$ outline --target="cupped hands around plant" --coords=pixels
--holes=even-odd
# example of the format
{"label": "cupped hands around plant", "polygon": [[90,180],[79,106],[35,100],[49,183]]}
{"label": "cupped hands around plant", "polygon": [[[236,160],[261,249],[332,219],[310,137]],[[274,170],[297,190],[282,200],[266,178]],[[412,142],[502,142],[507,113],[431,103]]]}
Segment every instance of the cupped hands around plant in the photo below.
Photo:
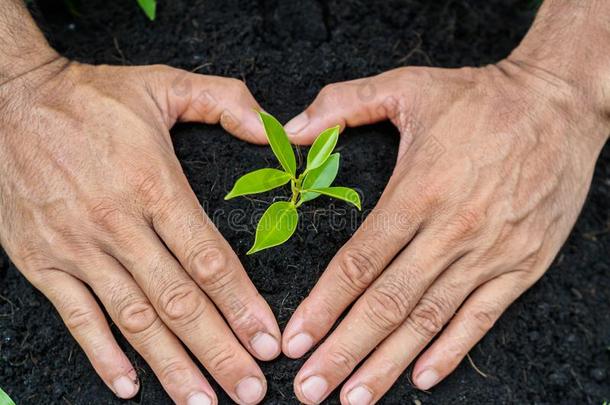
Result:
{"label": "cupped hands around plant", "polygon": [[248,252],[250,254],[279,245],[287,241],[297,228],[298,220],[297,208],[304,203],[323,195],[343,200],[361,209],[359,194],[351,188],[331,186],[337,176],[340,158],[340,153],[332,153],[336,145],[339,134],[339,126],[327,128],[318,135],[308,153],[306,167],[302,173],[297,175],[296,159],[290,142],[281,124],[273,116],[260,111],[260,118],[263,124],[268,141],[283,170],[268,168],[260,169],[242,176],[236,182],[233,188],[224,199],[228,200],[235,197],[266,192],[290,183],[292,194],[289,201],[281,201],[271,204],[258,223],[254,244]]}
{"label": "cupped hands around plant", "polygon": [[[553,45],[532,35],[506,60],[481,68],[441,69],[417,67],[401,68],[372,77],[327,86],[304,112],[285,126],[294,142],[307,144],[329,123],[352,127],[390,119],[401,133],[396,167],[377,205],[351,239],[337,253],[309,295],[297,308],[283,334],[283,351],[292,358],[301,357],[332,331],[303,365],[293,382],[298,399],[307,404],[318,404],[347,378],[340,395],[343,405],[369,405],[378,401],[413,361],[412,382],[427,391],[451,373],[512,302],[543,275],[568,236],[586,199],[596,159],[610,132],[610,106],[607,62],[588,59],[588,51],[609,41],[579,44],[587,32],[555,38],[555,54],[545,54]],[[541,26],[560,16],[569,16],[570,21],[557,21],[559,34],[575,24],[571,12],[561,12],[567,2],[551,2],[548,7],[560,7]],[[581,22],[588,27],[595,15]],[[332,327],[348,309],[336,329]]]}
{"label": "cupped hands around plant", "polygon": [[93,66],[73,63],[49,51],[35,53],[47,62],[39,67],[16,65],[20,71],[7,72],[0,93],[0,243],[25,277],[48,297],[104,382],[121,398],[133,397],[139,389],[137,372],[117,342],[99,305],[103,305],[115,325],[147,362],[173,401],[179,404],[215,404],[218,399],[184,345],[237,404],[254,404],[265,396],[266,380],[253,357],[267,361],[280,353],[280,332],[271,310],[248,277],[236,255],[206,215],[190,187],[174,151],[169,131],[176,121],[218,123],[238,137],[261,144],[266,140],[255,110],[261,109],[243,83],[235,79],[198,75],[165,66],[133,67]]}

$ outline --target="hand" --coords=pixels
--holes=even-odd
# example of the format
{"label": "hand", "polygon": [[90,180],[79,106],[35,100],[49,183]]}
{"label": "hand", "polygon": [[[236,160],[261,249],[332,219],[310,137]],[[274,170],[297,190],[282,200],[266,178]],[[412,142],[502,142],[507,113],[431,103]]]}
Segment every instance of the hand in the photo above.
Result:
{"label": "hand", "polygon": [[216,404],[215,394],[185,350],[183,342],[225,390],[238,404],[258,403],[266,393],[265,377],[249,353],[264,361],[279,355],[280,332],[271,310],[252,284],[232,249],[205,215],[177,161],[168,130],[178,120],[221,124],[226,130],[247,141],[264,142],[265,136],[254,110],[261,109],[240,80],[198,75],[163,66],[139,67],[85,66],[59,58],[0,85],[0,242],[22,273],[49,298],[105,383],[121,398],[130,398],[138,391],[137,373],[115,340],[93,293],[97,296],[120,331],[149,364],[172,399],[178,404]]}
{"label": "hand", "polygon": [[450,374],[513,301],[543,275],[570,232],[586,197],[596,158],[610,130],[607,112],[596,109],[597,99],[542,69],[537,69],[520,60],[508,59],[490,67],[461,69],[403,68],[365,79],[330,85],[323,89],[309,108],[286,126],[296,142],[309,144],[321,130],[333,125],[356,126],[390,118],[401,134],[397,165],[378,204],[348,243],[338,252],[312,291],[297,309],[283,333],[283,351],[290,357],[299,358],[326,335],[342,313],[353,303],[346,317],[304,364],[295,379],[295,393],[306,404],[318,403],[351,374],[341,391],[342,404],[361,405],[377,402],[421,351],[440,333],[435,342],[419,357],[413,369],[412,380],[419,389],[427,390]]}

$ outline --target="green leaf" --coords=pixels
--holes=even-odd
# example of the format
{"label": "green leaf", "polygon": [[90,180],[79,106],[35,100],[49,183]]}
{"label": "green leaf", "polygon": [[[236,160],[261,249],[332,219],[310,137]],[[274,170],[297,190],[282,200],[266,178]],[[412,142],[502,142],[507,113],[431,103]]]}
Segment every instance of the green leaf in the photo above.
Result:
{"label": "green leaf", "polygon": [[282,125],[272,116],[263,112],[259,112],[259,114],[263,123],[268,140],[272,149],[283,169],[294,177],[296,174],[296,161],[292,146],[288,138]]}
{"label": "green leaf", "polygon": [[244,175],[237,180],[232,190],[223,199],[228,200],[235,197],[240,196],[265,192],[284,185],[289,182],[291,178],[290,174],[277,169],[268,168],[264,168]]}
{"label": "green leaf", "polygon": [[337,126],[327,129],[319,135],[308,152],[306,170],[309,171],[321,166],[328,158],[334,149],[338,139],[340,126]]}
{"label": "green leaf", "polygon": [[0,405],[15,405],[14,401],[0,388]]}
{"label": "green leaf", "polygon": [[254,244],[247,253],[249,255],[271,247],[277,246],[287,241],[292,235],[296,229],[298,221],[298,214],[295,205],[291,202],[282,201],[273,203],[265,212],[258,223],[256,233]]}
{"label": "green leaf", "polygon": [[[322,165],[313,170],[308,173],[303,181],[302,188],[306,189],[325,188],[330,186],[335,179],[338,172],[340,159],[340,153],[336,153],[331,155]],[[301,194],[300,204],[312,200],[318,197],[321,194],[312,192],[305,192]]]}
{"label": "green leaf", "polygon": [[360,198],[357,192],[351,188],[343,187],[329,187],[325,188],[319,188],[308,190],[306,191],[313,191],[318,193],[345,201],[354,205],[360,210],[361,206]]}
{"label": "green leaf", "polygon": [[151,21],[154,21],[156,17],[156,0],[137,0],[139,5]]}

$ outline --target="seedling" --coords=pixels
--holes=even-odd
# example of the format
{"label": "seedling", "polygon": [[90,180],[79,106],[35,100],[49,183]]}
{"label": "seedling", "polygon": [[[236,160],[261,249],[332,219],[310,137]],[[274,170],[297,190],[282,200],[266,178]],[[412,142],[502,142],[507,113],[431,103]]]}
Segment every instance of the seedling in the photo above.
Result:
{"label": "seedling", "polygon": [[271,115],[259,112],[270,145],[281,166],[282,170],[271,168],[260,169],[244,175],[237,180],[232,190],[225,197],[225,201],[235,197],[266,192],[290,183],[292,194],[289,201],[278,201],[270,205],[262,216],[257,226],[254,244],[246,254],[252,254],[284,243],[293,235],[298,223],[297,207],[322,195],[345,201],[361,209],[360,197],[355,190],[345,187],[330,187],[338,173],[340,153],[332,153],[337,143],[340,127],[336,126],[325,130],[318,136],[308,152],[306,168],[299,176],[296,172],[296,160],[292,146],[281,124]]}
{"label": "seedling", "polygon": [[0,405],[15,405],[14,401],[0,388]]}
{"label": "seedling", "polygon": [[154,21],[156,17],[156,9],[157,1],[155,0],[137,0],[137,1],[139,5],[146,15],[151,21]]}

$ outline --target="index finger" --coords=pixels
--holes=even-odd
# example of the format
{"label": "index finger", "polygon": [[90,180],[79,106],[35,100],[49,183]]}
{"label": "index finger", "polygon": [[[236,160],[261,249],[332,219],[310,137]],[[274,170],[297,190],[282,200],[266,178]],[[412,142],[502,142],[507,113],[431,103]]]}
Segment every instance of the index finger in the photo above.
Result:
{"label": "index finger", "polygon": [[339,317],[352,302],[356,300],[379,275],[399,252],[415,235],[421,224],[421,220],[415,205],[410,209],[406,209],[400,199],[393,198],[396,179],[392,179],[384,192],[377,207],[372,211],[354,235],[341,249],[331,261],[327,268],[307,298],[300,304],[287,325],[283,337],[283,352],[291,358],[301,357],[328,332]]}
{"label": "index finger", "polygon": [[253,355],[262,360],[271,360],[279,354],[281,335],[275,318],[268,304],[258,292],[232,249],[205,213],[187,182],[182,189],[184,191],[168,206],[156,212],[152,219],[154,229],[189,274],[218,307],[241,342]]}

